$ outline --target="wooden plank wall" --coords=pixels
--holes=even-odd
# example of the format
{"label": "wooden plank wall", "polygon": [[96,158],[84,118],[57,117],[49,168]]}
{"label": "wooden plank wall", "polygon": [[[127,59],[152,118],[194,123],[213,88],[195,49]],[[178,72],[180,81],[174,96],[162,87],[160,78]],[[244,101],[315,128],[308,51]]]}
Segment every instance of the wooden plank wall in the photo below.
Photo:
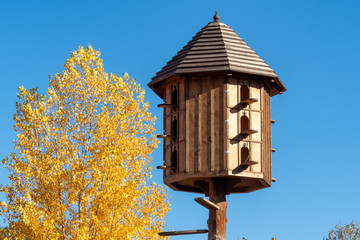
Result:
{"label": "wooden plank wall", "polygon": [[186,167],[185,171],[190,172],[203,172],[218,171],[224,167],[224,137],[224,122],[223,118],[224,114],[224,103],[223,99],[224,95],[224,77],[193,77],[185,80],[186,89],[185,93],[186,101],[185,105],[186,107],[185,113],[186,117],[185,135],[186,155]]}
{"label": "wooden plank wall", "polygon": [[[173,84],[177,84],[178,90],[179,106],[176,113],[178,121],[178,138],[175,145],[170,139],[164,139],[164,158],[166,165],[170,165],[172,148],[175,146],[178,151],[178,172],[202,173],[232,170],[241,164],[241,148],[244,144],[249,148],[251,160],[260,162],[248,168],[247,171],[258,172],[263,172],[267,180],[271,181],[271,159],[270,98],[268,88],[258,81],[237,77],[208,77],[193,77],[179,80],[168,84],[165,89],[165,103],[171,103],[171,91]],[[250,118],[250,128],[259,131],[236,143],[230,143],[230,139],[233,139],[241,130],[240,118],[244,114]],[[237,111],[231,109],[240,102],[241,85],[245,83],[250,87],[250,97],[259,101]],[[166,135],[171,133],[171,120],[175,112],[167,107],[164,111],[164,123]],[[165,170],[165,176],[171,175],[171,170]]]}

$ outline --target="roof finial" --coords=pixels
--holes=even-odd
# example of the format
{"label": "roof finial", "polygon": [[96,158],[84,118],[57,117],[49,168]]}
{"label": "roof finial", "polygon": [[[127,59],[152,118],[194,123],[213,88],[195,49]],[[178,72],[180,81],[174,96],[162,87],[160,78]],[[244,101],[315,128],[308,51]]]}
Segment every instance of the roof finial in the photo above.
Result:
{"label": "roof finial", "polygon": [[216,10],[215,13],[214,18],[213,16],[214,21],[219,21],[220,18]]}

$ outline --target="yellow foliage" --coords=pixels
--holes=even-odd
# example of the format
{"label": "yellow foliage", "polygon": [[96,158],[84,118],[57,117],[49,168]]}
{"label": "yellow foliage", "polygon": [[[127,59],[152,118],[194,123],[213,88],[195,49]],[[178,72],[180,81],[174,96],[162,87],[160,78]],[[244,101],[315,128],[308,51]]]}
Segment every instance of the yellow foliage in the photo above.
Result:
{"label": "yellow foliage", "polygon": [[11,235],[16,239],[30,239],[34,240],[51,239],[161,239],[156,234],[163,229],[165,215],[169,208],[169,200],[162,187],[150,182],[150,156],[158,142],[154,135],[154,119],[148,111],[149,104],[144,102],[144,92],[138,84],[126,74],[121,77],[104,72],[100,52],[95,50],[91,46],[85,49],[81,47],[72,53],[65,65],[65,70],[51,77],[47,95],[40,95],[37,89],[26,90],[23,86],[19,88],[17,111],[14,117],[17,138],[14,142],[17,152],[2,161],[10,173],[11,185],[1,187],[1,191],[7,195],[7,202],[0,203],[0,213],[8,222]]}

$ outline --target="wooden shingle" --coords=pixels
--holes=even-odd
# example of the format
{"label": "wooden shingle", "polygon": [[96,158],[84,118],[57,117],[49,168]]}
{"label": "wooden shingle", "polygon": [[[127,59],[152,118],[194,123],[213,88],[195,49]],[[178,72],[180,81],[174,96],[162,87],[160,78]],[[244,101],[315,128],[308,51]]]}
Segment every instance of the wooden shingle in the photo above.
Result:
{"label": "wooden shingle", "polygon": [[161,82],[167,78],[177,74],[189,74],[225,71],[243,73],[261,76],[265,77],[271,83],[273,88],[271,96],[287,90],[276,73],[254,50],[250,48],[246,42],[227,25],[214,18],[214,20],[201,29],[183,49],[178,52],[152,79],[148,85],[156,91],[154,84]]}

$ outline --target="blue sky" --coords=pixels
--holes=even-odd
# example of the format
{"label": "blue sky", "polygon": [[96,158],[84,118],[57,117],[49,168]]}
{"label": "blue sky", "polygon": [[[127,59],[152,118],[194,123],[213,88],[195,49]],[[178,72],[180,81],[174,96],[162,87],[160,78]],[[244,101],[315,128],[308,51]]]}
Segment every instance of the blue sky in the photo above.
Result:
{"label": "blue sky", "polygon": [[[120,75],[125,72],[136,78],[146,91],[146,99],[151,103],[151,112],[161,120],[162,110],[155,108],[162,101],[146,85],[157,72],[204,26],[212,20],[214,11],[218,11],[221,21],[229,25],[276,71],[289,91],[272,98],[272,116],[277,122],[272,128],[272,146],[278,150],[273,155],[273,175],[278,181],[270,188],[247,194],[235,194],[227,196],[228,204],[227,238],[236,240],[245,237],[249,240],[265,240],[274,237],[280,240],[321,239],[326,236],[327,231],[339,222],[346,223],[352,220],[360,222],[360,193],[359,184],[360,158],[358,152],[360,145],[359,71],[360,67],[360,1],[284,1],[249,0],[225,1],[200,0],[196,1],[73,1],[14,1],[0,1],[0,80],[2,84],[0,98],[0,158],[8,156],[13,149],[12,140],[15,136],[12,126],[18,85],[28,88],[37,87],[44,93],[48,85],[48,76],[63,70],[64,62],[78,46],[91,44],[102,51],[105,70]],[[206,228],[208,211],[192,200],[200,195],[168,190],[173,208],[166,218],[166,230],[176,230]],[[153,165],[157,167],[162,161],[162,151],[160,145],[153,155]],[[207,238],[206,234],[173,238],[198,240]],[[0,166],[0,183],[7,183],[7,172]],[[162,183],[161,170],[153,170],[154,180]],[[158,133],[162,133],[162,122],[156,123]]]}

